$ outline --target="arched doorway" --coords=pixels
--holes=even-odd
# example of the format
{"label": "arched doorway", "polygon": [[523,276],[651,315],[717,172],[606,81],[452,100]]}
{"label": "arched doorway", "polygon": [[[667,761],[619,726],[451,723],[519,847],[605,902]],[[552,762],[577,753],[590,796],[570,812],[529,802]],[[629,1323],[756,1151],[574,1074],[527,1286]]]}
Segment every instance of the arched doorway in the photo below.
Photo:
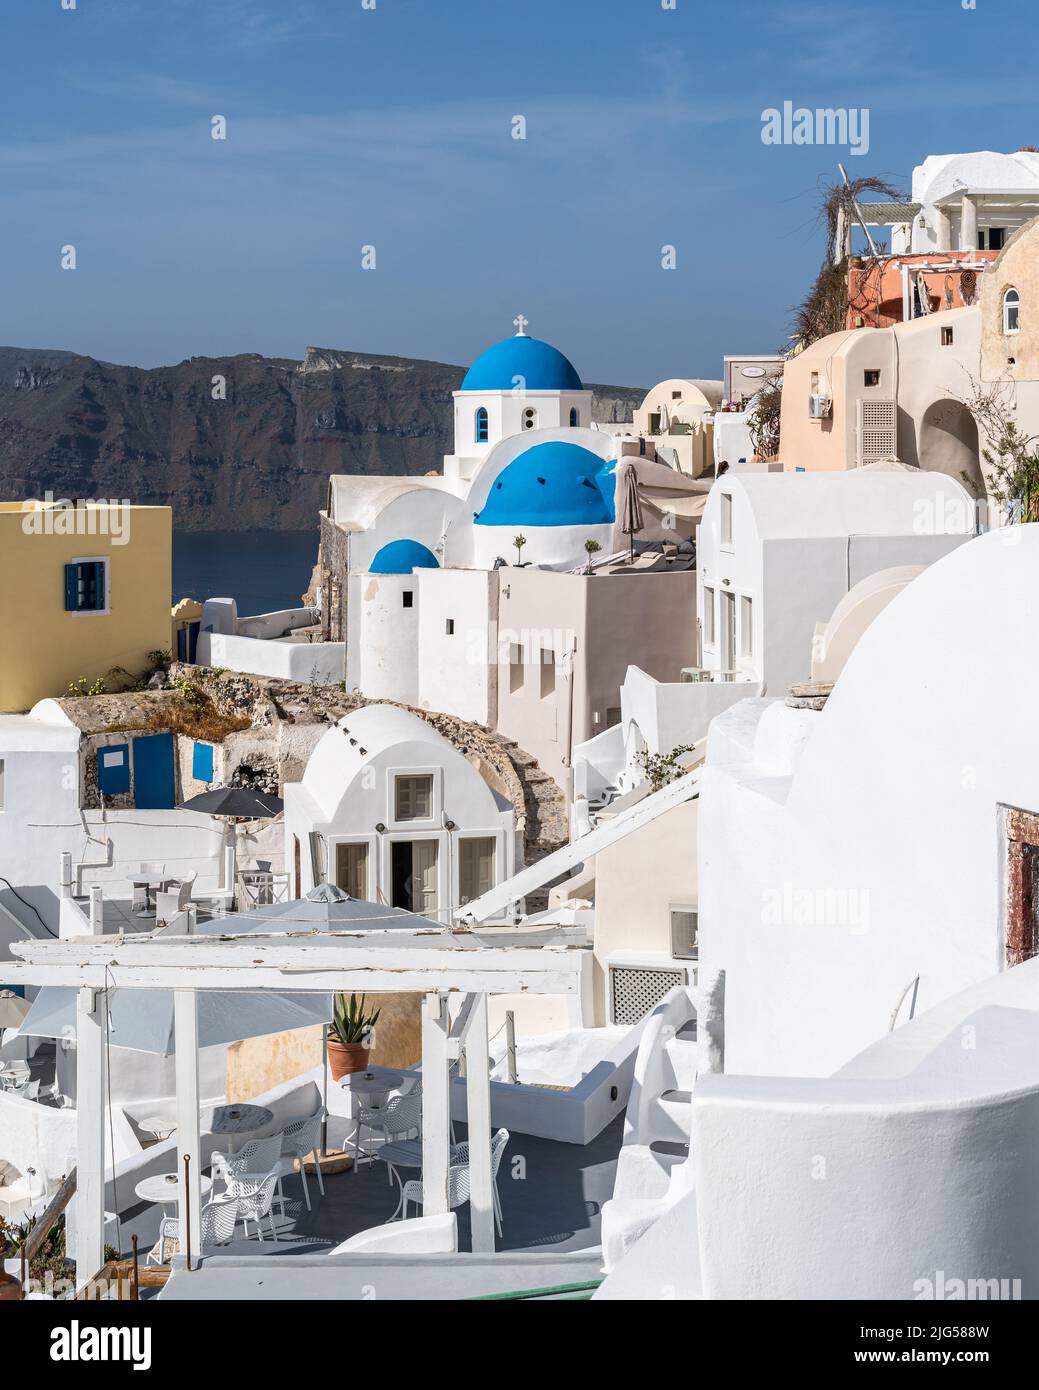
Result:
{"label": "arched doorway", "polygon": [[977,425],[969,409],[962,402],[946,398],[932,403],[925,412],[920,428],[918,447],[918,464],[922,469],[941,472],[960,481],[967,481],[977,489],[983,489],[983,482]]}

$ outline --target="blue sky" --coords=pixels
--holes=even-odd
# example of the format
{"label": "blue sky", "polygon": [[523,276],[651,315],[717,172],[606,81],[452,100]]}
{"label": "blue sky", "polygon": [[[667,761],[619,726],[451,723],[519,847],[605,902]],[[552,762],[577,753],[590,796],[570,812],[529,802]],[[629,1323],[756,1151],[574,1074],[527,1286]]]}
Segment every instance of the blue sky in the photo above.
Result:
{"label": "blue sky", "polygon": [[[880,173],[907,186],[912,167],[928,153],[1039,144],[1033,60],[1039,35],[1036,0],[980,0],[971,12],[957,0],[875,0],[847,5],[819,0],[676,0],[675,10],[649,0],[377,0],[374,12],[357,0],[75,0],[4,0],[0,66],[0,344],[72,349],[109,360],[155,366],[193,355],[251,351],[297,358],[310,343],[466,363],[524,312],[532,332],[561,346],[587,380],[642,385],[672,375],[720,375],[723,352],[776,351],[821,256],[817,188],[843,158],[851,174]],[[783,104],[870,108],[870,152],[859,158],[832,147],[764,146],[761,111]],[[377,270],[361,270],[361,245],[376,246]],[[228,140],[211,140],[210,119],[227,117]],[[63,245],[76,246],[77,270],[59,269]],[[676,246],[677,270],[661,270],[661,246]],[[510,121],[525,116],[527,140],[511,139]]]}

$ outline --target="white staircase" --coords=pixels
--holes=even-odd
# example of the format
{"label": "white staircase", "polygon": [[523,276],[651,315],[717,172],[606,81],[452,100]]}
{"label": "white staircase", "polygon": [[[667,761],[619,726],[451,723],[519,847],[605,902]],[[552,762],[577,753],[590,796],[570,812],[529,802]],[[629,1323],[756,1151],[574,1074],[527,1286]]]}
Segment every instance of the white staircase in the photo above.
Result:
{"label": "white staircase", "polygon": [[624,1138],[618,1161],[613,1198],[603,1207],[602,1236],[605,1269],[610,1269],[652,1224],[692,1186],[692,1166],[689,1148],[692,1092],[697,1072],[696,1008],[691,990],[682,985],[669,992],[655,1010],[641,1040],[625,1122]]}

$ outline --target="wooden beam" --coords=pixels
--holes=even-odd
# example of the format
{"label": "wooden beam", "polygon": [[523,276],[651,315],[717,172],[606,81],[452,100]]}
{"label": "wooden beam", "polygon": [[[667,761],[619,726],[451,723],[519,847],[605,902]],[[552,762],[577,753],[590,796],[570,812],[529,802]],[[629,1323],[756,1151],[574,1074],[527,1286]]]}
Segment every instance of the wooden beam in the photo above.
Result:
{"label": "wooden beam", "polygon": [[178,1195],[179,1248],[182,1255],[188,1252],[190,1266],[194,1267],[201,1252],[201,1200],[198,1029],[198,995],[194,989],[178,989],[174,997],[176,1057],[177,1170],[179,1178]]}
{"label": "wooden beam", "polygon": [[450,1123],[450,1072],[448,1056],[448,1011],[446,995],[433,990],[424,997],[422,1012],[422,1147],[423,1216],[446,1214],[448,1210],[448,1178]]}
{"label": "wooden beam", "polygon": [[476,957],[472,964],[453,960],[425,968],[380,969],[376,965],[343,967],[319,966],[303,971],[284,971],[265,963],[200,965],[124,964],[116,960],[106,962],[93,958],[74,961],[11,963],[5,966],[5,981],[10,984],[81,986],[174,990],[182,988],[228,991],[335,992],[462,992],[572,994],[580,992],[579,959],[568,961],[565,955],[556,955],[548,962],[542,957],[536,968],[497,969]]}
{"label": "wooden beam", "polygon": [[465,1042],[468,1138],[469,1147],[471,1231],[473,1254],[493,1253],[495,1249],[495,1224],[493,1204],[493,1182],[491,1168],[491,1117],[487,996],[482,994],[477,996]]}
{"label": "wooden beam", "polygon": [[86,987],[78,989],[77,998],[76,1096],[77,1192],[75,1211],[75,1261],[77,1290],[85,1287],[104,1262],[105,1118],[105,1056],[104,1035],[108,1002],[106,990]]}

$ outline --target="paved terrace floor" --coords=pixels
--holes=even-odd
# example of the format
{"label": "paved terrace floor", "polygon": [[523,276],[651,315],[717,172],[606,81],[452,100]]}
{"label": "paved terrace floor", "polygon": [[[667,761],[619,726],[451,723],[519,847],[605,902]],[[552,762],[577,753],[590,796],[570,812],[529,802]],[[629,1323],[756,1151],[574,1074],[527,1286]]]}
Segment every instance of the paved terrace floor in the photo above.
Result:
{"label": "paved terrace floor", "polygon": [[[617,1159],[623,1132],[623,1116],[619,1116],[586,1148],[519,1134],[511,1136],[497,1177],[503,1210],[503,1234],[497,1246],[502,1251],[558,1254],[590,1250],[599,1245],[601,1207],[612,1194]],[[275,1216],[276,1240],[243,1237],[241,1225],[235,1240],[217,1252],[220,1259],[320,1257],[356,1233],[389,1220],[400,1196],[395,1181],[391,1187],[385,1165],[376,1162],[345,1173],[325,1176],[326,1195],[321,1199],[315,1177],[309,1180],[313,1212],[307,1213],[298,1176],[284,1179],[285,1217]],[[137,1234],[141,1263],[157,1238],[160,1213],[156,1207],[137,1202],[132,1191],[118,1197],[123,1216],[117,1243],[125,1254],[130,1254],[132,1232]],[[467,1205],[457,1211],[460,1250],[471,1251],[469,1210]],[[458,1125],[457,1141],[465,1139],[465,1127]],[[110,1229],[106,1238],[115,1244],[115,1233]]]}

